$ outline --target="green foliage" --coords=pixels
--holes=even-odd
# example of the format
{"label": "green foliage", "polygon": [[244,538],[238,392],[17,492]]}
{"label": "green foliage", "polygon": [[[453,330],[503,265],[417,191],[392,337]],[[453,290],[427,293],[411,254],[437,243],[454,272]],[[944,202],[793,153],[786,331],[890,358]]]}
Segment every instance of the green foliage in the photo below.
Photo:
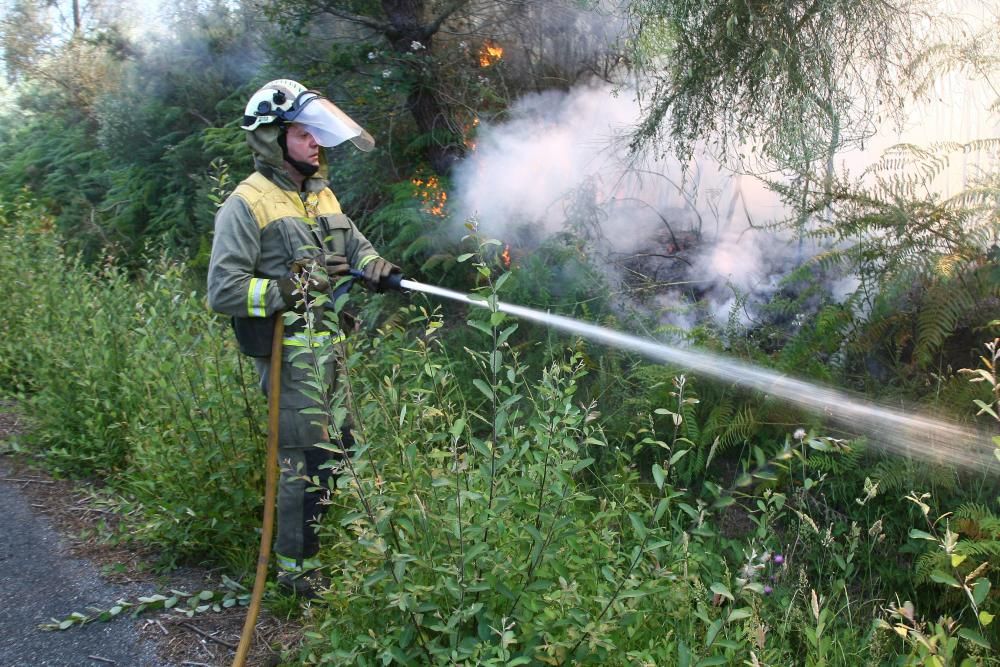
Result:
{"label": "green foliage", "polygon": [[[587,347],[526,346],[520,326],[496,311],[497,292],[517,286],[517,273],[495,271],[496,241],[485,241],[477,254],[456,256],[456,265],[481,277],[482,305],[456,326],[441,314],[412,305],[384,321],[378,333],[349,339],[345,395],[322,397],[335,423],[346,417],[345,396],[351,396],[358,446],[331,490],[320,556],[336,585],[314,604],[300,654],[302,664],[512,664],[710,664],[751,663],[851,665],[905,658],[917,644],[892,644],[870,628],[883,615],[877,602],[894,594],[958,621],[932,623],[957,641],[952,655],[971,655],[988,666],[996,602],[994,573],[975,569],[996,556],[997,513],[987,501],[996,488],[985,478],[975,487],[942,481],[934,488],[951,494],[950,532],[926,532],[952,550],[914,548],[930,541],[910,538],[910,517],[898,499],[919,476],[889,478],[858,448],[810,434],[783,435],[781,423],[770,425],[773,407],[662,368],[635,365],[613,391],[629,392],[631,401],[598,392],[592,376],[606,369]],[[101,474],[128,515],[128,533],[162,548],[165,563],[195,556],[244,572],[254,545],[262,471],[257,420],[263,406],[222,322],[210,316],[176,264],[148,259],[130,280],[110,261],[94,272],[60,250],[47,219],[23,201],[5,209],[0,276],[15,288],[2,311],[10,333],[0,345],[0,379],[24,393],[38,425],[33,451],[68,474]],[[601,412],[605,403],[629,406],[631,429],[612,445]],[[60,620],[72,624],[116,617],[131,608],[127,602]],[[296,359],[304,368],[332,350],[319,348]],[[193,614],[209,600],[183,604]],[[218,602],[239,604],[237,592]],[[224,168],[214,184],[225,189]]]}
{"label": "green foliage", "polygon": [[[605,663],[638,620],[642,600],[659,586],[644,576],[651,559],[670,546],[659,538],[658,520],[667,508],[615,483],[603,490],[601,501],[588,490],[586,471],[594,461],[589,451],[605,444],[588,408],[573,403],[584,369],[577,357],[547,367],[539,380],[529,381],[507,341],[517,326],[504,324],[502,314],[493,312],[488,324],[474,318],[468,323],[492,341],[487,352],[468,351],[482,375],[473,381],[473,394],[464,394],[451,370],[435,358],[437,321],[417,316],[410,324],[423,325],[426,333],[413,352],[399,356],[405,330],[386,331],[367,349],[357,350],[352,393],[375,398],[360,409],[363,438],[332,501],[357,507],[342,514],[333,534],[345,529],[357,539],[335,543],[330,557],[343,564],[342,574],[353,594],[330,601],[338,608],[316,630],[331,643],[311,650],[315,658],[336,663],[366,664],[387,657],[403,662],[446,664],[466,660],[481,664],[576,661]],[[489,273],[481,263],[476,267],[486,279]],[[591,568],[596,561],[603,564],[599,573]],[[391,377],[411,378],[399,385]]]}
{"label": "green foliage", "polygon": [[868,171],[869,181],[834,185],[828,192],[815,192],[808,210],[829,212],[827,221],[809,233],[835,247],[812,259],[806,266],[823,274],[834,270],[859,276],[860,282],[848,304],[851,310],[837,313],[830,332],[847,334],[845,350],[850,356],[841,360],[846,371],[875,370],[879,380],[916,381],[927,371],[944,377],[972,361],[983,331],[993,331],[993,305],[1000,296],[1000,289],[993,248],[1000,233],[1000,222],[993,203],[999,189],[995,175],[986,175],[948,200],[929,193],[932,182],[941,175],[953,153],[996,147],[996,140],[965,145],[942,145],[926,149],[899,145]]}
{"label": "green foliage", "polygon": [[167,562],[197,557],[241,567],[249,563],[246,545],[251,544],[259,499],[255,489],[262,478],[260,450],[251,444],[263,440],[258,422],[262,403],[248,370],[234,352],[227,325],[209,313],[181,267],[166,260],[150,261],[134,282],[129,280],[110,256],[97,271],[86,267],[62,249],[45,218],[27,204],[5,212],[0,228],[5,252],[0,260],[0,277],[12,289],[0,308],[8,333],[0,344],[0,384],[25,395],[38,426],[33,435],[34,446],[49,468],[71,477],[100,477],[112,482],[126,495],[122,502],[141,520],[129,528],[133,536],[163,547]]}
{"label": "green foliage", "polygon": [[646,115],[634,140],[637,147],[649,139],[674,146],[683,157],[690,156],[698,141],[709,141],[737,164],[757,161],[801,169],[837,148],[864,138],[871,131],[870,117],[893,107],[898,99],[895,87],[906,50],[915,46],[912,24],[916,17],[909,3],[854,0],[822,0],[806,3],[771,1],[749,3],[741,0],[643,0],[630,5],[638,28],[633,56],[651,76]]}
{"label": "green foliage", "polygon": [[[80,93],[90,95],[84,102],[39,104],[52,91],[57,97],[62,89],[45,76],[28,84],[23,98],[31,101],[30,110],[8,119],[0,136],[11,159],[0,165],[0,196],[10,202],[25,188],[56,218],[57,227],[88,262],[98,261],[105,248],[113,245],[121,258],[140,257],[148,243],[168,248],[176,257],[195,257],[211,229],[213,210],[206,197],[210,185],[208,176],[210,161],[219,155],[244,172],[250,160],[235,122],[241,117],[246,83],[241,60],[252,46],[238,12],[218,2],[192,12],[178,6],[175,37],[151,41],[147,52],[124,63],[100,78],[102,88]],[[223,126],[230,128],[227,135],[208,138],[212,131]],[[232,156],[231,144],[239,144],[240,156]]]}

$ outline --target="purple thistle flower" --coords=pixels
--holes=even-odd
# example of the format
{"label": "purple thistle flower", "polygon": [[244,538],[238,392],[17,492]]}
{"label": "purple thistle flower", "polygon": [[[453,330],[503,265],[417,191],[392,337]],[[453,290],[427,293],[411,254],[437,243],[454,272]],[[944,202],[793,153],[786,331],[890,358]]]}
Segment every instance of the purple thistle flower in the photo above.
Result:
{"label": "purple thistle flower", "polygon": [[773,588],[769,585],[765,585],[763,589],[763,591],[765,595],[769,595],[773,592]]}
{"label": "purple thistle flower", "polygon": [[780,554],[775,554],[774,558],[773,559],[775,564],[781,565],[784,561],[784,557]]}

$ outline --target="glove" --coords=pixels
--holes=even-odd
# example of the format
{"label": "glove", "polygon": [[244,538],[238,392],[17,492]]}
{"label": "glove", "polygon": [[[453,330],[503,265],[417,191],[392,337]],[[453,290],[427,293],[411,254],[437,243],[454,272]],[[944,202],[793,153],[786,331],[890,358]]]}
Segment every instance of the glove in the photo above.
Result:
{"label": "glove", "polygon": [[[287,308],[299,312],[305,312],[302,286],[306,292],[318,291],[324,292],[329,289],[330,283],[320,270],[320,263],[314,258],[305,258],[293,261],[288,273],[281,278],[277,279],[277,285],[282,298]],[[301,285],[302,280],[306,281],[305,286]]]}
{"label": "glove", "polygon": [[345,256],[328,252],[325,256],[325,270],[330,284],[335,284],[339,278],[349,275],[350,267],[348,260]]}
{"label": "glove", "polygon": [[377,257],[366,265],[363,271],[363,277],[366,287],[370,290],[378,292],[384,291],[384,286],[381,282],[392,273],[401,273],[401,269],[381,257]]}

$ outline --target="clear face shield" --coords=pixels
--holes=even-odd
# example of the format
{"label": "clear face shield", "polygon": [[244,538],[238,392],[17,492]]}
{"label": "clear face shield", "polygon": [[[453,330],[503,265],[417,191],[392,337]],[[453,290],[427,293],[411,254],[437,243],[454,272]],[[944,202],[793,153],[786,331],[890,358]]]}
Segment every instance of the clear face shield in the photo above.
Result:
{"label": "clear face shield", "polygon": [[305,91],[296,98],[291,110],[284,115],[286,121],[297,123],[304,126],[321,146],[332,147],[350,140],[359,150],[367,152],[374,148],[374,138],[329,100],[314,91]]}

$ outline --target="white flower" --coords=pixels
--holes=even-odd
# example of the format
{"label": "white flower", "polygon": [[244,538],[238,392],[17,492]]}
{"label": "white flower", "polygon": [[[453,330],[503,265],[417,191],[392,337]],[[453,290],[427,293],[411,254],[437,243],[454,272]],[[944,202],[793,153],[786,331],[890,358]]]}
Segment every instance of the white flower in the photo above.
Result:
{"label": "white flower", "polygon": [[800,428],[795,430],[793,437],[797,440],[802,440],[806,437],[806,432],[804,428]]}
{"label": "white flower", "polygon": [[369,60],[374,60],[377,56],[376,52],[369,52],[367,56]]}
{"label": "white flower", "polygon": [[425,48],[423,44],[417,40],[413,40],[415,41],[412,41],[410,47],[412,51],[418,51]]}
{"label": "white flower", "polygon": [[468,44],[464,41],[460,41],[458,46],[463,49],[467,48]]}
{"label": "white flower", "polygon": [[377,85],[374,85],[373,88],[374,91],[377,92],[381,91],[381,86]]}
{"label": "white flower", "polygon": [[386,69],[382,71],[382,77],[385,79],[391,78],[392,72],[390,69]]}

